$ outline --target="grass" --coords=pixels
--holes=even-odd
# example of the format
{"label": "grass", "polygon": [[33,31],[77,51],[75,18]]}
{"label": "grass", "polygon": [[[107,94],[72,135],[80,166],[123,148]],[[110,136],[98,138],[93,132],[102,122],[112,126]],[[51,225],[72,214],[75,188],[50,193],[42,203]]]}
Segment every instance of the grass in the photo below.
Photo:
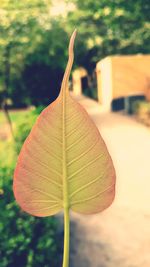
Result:
{"label": "grass", "polygon": [[11,140],[5,141],[0,140],[0,167],[2,168],[4,166],[8,168],[10,167],[8,166],[11,166],[14,161],[15,156],[14,147]]}
{"label": "grass", "polygon": [[[19,118],[20,119],[21,118],[22,120],[25,116],[26,118],[26,116],[30,111],[29,109],[25,109],[23,110],[18,110],[20,111],[16,110],[13,110],[9,111],[9,114],[11,119],[13,123],[17,122]],[[0,110],[0,127],[1,127],[3,123],[7,123],[5,116],[2,110]]]}

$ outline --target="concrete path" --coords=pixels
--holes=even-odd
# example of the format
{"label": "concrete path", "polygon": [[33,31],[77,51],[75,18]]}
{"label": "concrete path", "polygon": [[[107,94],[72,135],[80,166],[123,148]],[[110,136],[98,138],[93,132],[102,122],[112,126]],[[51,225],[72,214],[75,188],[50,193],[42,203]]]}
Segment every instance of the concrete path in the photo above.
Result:
{"label": "concrete path", "polygon": [[70,267],[150,267],[150,130],[136,121],[132,118],[119,113],[110,113],[103,111],[97,103],[84,97],[78,100],[83,105],[97,125],[113,159],[117,174],[116,197],[114,202],[110,208],[100,214],[89,216],[84,216],[72,213],[71,242],[71,248]]}

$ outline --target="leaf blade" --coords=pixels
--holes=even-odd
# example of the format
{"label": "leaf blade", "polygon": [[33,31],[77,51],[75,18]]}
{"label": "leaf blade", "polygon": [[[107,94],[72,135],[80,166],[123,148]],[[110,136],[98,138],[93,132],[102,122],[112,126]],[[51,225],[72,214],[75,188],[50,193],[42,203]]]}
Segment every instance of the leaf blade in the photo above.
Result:
{"label": "leaf blade", "polygon": [[15,197],[22,209],[31,214],[37,216],[47,216],[55,214],[63,208],[69,208],[77,212],[87,214],[95,213],[101,211],[110,205],[114,199],[115,191],[115,172],[111,158],[104,142],[99,132],[94,123],[82,106],[71,97],[68,90],[68,81],[73,61],[73,46],[76,33],[75,31],[71,38],[69,49],[69,59],[58,98],[41,113],[25,142],[19,156],[14,176],[14,181],[13,185]]}

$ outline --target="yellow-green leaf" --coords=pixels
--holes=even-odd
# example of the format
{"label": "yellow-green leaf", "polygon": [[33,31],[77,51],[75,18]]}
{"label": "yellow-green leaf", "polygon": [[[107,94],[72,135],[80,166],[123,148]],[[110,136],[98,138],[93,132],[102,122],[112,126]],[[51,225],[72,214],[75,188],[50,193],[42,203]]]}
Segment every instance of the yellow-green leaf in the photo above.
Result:
{"label": "yellow-green leaf", "polygon": [[88,214],[99,212],[108,207],[113,202],[115,191],[115,173],[112,161],[105,144],[99,132],[94,123],[82,106],[71,97],[68,88],[68,81],[73,61],[73,48],[76,32],[74,32],[70,40],[69,53],[69,59],[58,98],[41,113],[24,144],[18,159],[14,177],[14,192],[16,200],[23,210],[35,216],[47,216],[55,214],[64,208],[69,208],[77,212]]}

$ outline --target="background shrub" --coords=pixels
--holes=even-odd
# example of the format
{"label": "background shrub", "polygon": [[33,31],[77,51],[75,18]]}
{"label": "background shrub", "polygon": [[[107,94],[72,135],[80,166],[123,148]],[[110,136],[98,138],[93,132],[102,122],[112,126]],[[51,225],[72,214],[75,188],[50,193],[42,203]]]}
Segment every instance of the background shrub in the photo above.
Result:
{"label": "background shrub", "polygon": [[6,145],[7,151],[2,151],[5,153],[12,154],[11,158],[6,156],[1,163],[0,176],[0,208],[1,212],[0,227],[0,259],[1,257],[0,266],[4,267],[53,267],[61,265],[62,243],[58,234],[58,223],[55,217],[38,218],[29,215],[23,212],[16,203],[14,197],[12,189],[12,180],[17,154],[19,151],[32,126],[36,119],[39,112],[41,111],[42,107],[28,112],[21,120],[21,114],[15,125],[15,132],[17,153],[15,154],[12,150],[12,144],[10,140]]}
{"label": "background shrub", "polygon": [[146,101],[135,101],[132,108],[133,108],[134,113],[136,116],[138,120],[139,120],[148,126],[150,126],[150,102]]}

